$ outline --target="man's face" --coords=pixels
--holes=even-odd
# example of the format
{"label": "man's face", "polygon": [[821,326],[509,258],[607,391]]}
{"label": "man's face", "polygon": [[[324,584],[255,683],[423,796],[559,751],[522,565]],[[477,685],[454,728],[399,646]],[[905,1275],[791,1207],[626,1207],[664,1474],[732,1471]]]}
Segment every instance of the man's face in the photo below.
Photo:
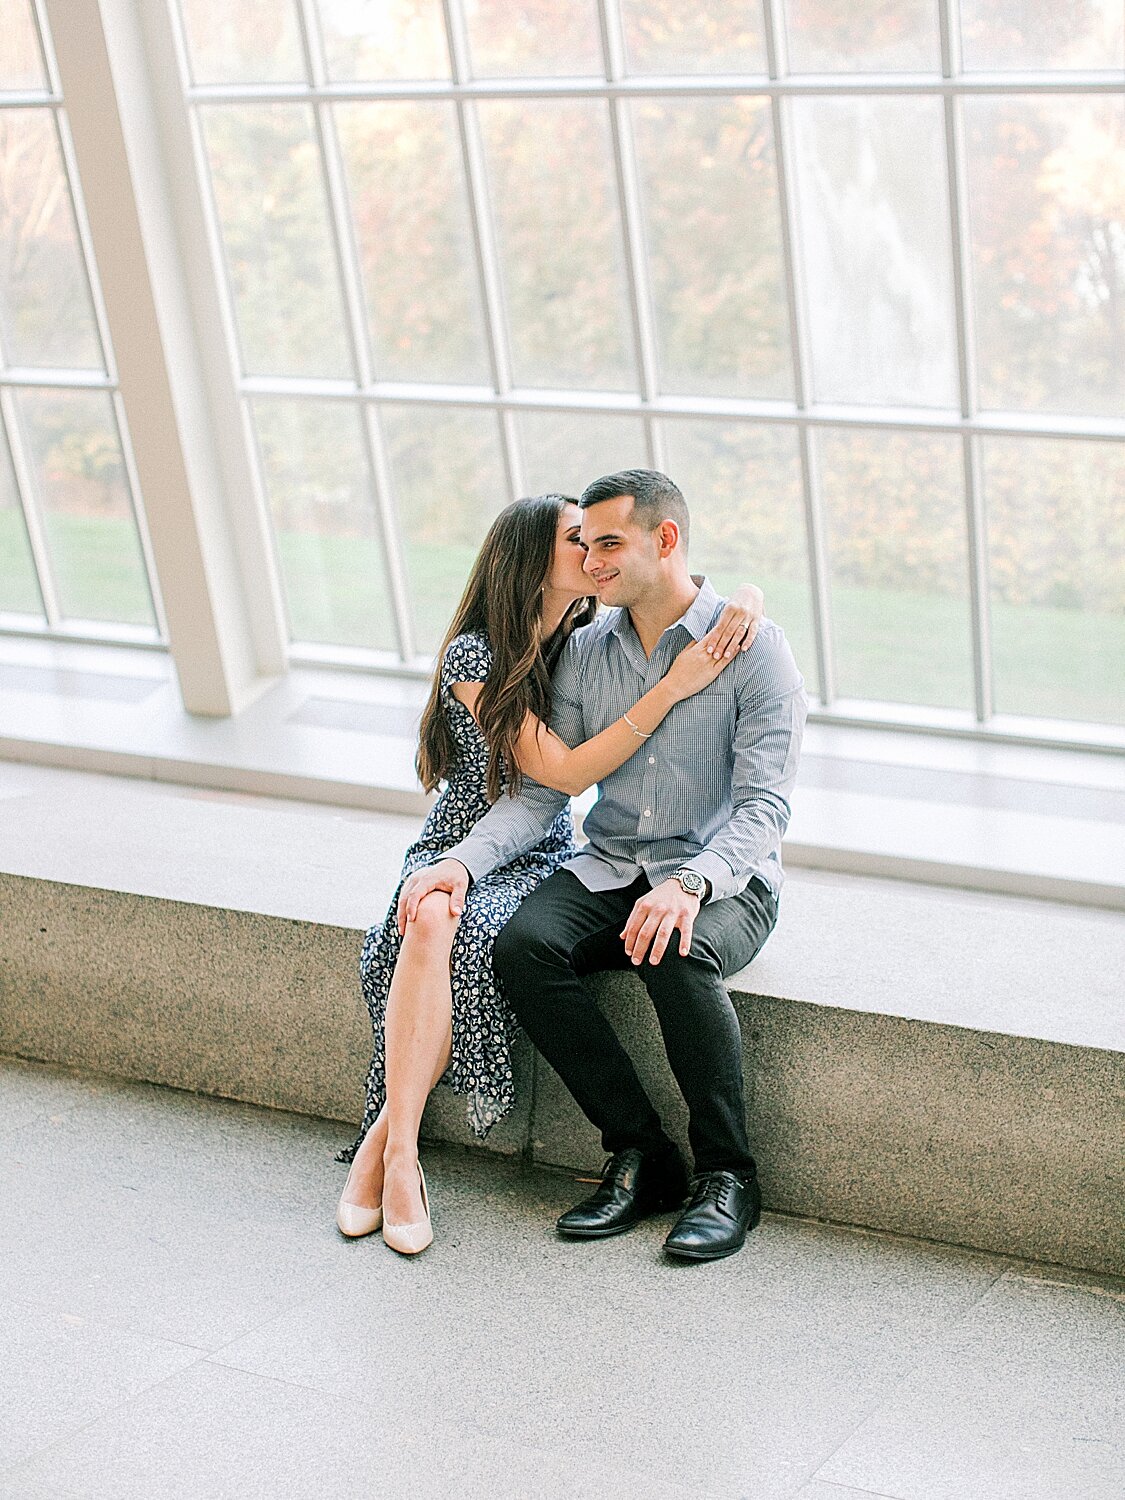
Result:
{"label": "man's face", "polygon": [[659,530],[647,531],[633,521],[634,499],[631,495],[622,495],[598,503],[582,511],[581,538],[587,549],[583,570],[594,582],[599,600],[608,605],[628,608],[639,602],[661,580]]}

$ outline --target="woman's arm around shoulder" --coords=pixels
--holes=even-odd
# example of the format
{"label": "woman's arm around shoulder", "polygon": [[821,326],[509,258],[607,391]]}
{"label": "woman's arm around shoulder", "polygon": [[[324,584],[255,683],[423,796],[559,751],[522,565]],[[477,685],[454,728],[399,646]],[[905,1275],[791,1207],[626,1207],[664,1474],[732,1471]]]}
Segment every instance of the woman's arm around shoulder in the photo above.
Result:
{"label": "woman's arm around shoulder", "polygon": [[[675,704],[710,685],[730,662],[731,656],[708,653],[707,638],[688,646],[678,655],[665,677],[614,723],[584,743],[571,747],[535,714],[527,713],[514,750],[520,771],[534,781],[570,796],[579,794],[625,763],[638,751]],[[452,693],[476,716],[481,683],[460,682],[452,684]]]}

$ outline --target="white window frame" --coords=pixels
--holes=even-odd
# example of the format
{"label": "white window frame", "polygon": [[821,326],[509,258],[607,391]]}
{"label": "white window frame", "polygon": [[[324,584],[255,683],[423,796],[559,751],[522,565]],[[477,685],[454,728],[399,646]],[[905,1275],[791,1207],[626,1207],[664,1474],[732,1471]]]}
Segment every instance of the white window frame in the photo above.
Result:
{"label": "white window frame", "polygon": [[[981,438],[997,436],[1125,442],[1125,418],[1057,417],[977,410],[966,184],[963,101],[982,95],[1123,94],[1122,72],[965,73],[961,67],[958,0],[938,0],[941,71],[933,74],[790,75],[781,0],[765,0],[766,75],[627,77],[619,0],[598,0],[604,77],[481,81],[471,78],[463,0],[442,0],[452,65],[449,82],[330,83],[314,0],[296,0],[306,84],[193,85],[176,0],[38,0],[52,22],[104,286],[106,311],[151,532],[153,556],[166,599],[169,642],[190,708],[227,713],[295,660],[423,676],[431,664],[417,654],[399,529],[379,420],[383,405],[471,407],[495,415],[509,496],[523,492],[516,418],[522,411],[642,417],[649,465],[663,467],[660,423],[683,420],[791,426],[798,440],[820,698],[813,720],[1072,748],[1125,749],[1125,727],[996,715],[991,665],[988,569],[980,464]],[[793,168],[793,98],[840,96],[940,97],[943,108],[957,350],[958,406],[938,411],[824,403],[814,399]],[[792,361],[793,401],[662,396],[657,383],[655,318],[643,240],[643,213],[628,100],[643,97],[720,97],[742,94],[769,98],[777,165]],[[964,712],[839,698],[833,657],[828,559],[815,433],[824,427],[959,436],[964,474],[974,709]],[[478,100],[561,99],[603,100],[609,116],[636,361],[636,394],[526,389],[514,385],[493,214],[476,110]],[[455,106],[493,388],[379,380],[375,365],[332,105],[343,100],[448,100]],[[268,101],[304,103],[314,114],[354,370],[351,381],[242,375],[232,296],[196,105]],[[376,502],[388,591],[398,636],[398,653],[286,644],[282,593],[248,404],[257,395],[342,401],[358,409]],[[133,293],[125,307],[119,283]]]}

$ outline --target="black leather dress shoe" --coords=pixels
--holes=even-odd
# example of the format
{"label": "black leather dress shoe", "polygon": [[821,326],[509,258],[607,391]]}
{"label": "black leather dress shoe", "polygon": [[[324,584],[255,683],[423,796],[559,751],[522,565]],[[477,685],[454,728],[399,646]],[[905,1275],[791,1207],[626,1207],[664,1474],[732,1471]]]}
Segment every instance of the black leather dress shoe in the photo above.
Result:
{"label": "black leather dress shoe", "polygon": [[664,1249],[670,1255],[691,1260],[712,1260],[733,1254],[741,1248],[748,1232],[758,1224],[761,1212],[761,1193],[756,1179],[745,1180],[734,1172],[719,1170],[698,1175],[694,1180],[691,1200],[664,1242]]}
{"label": "black leather dress shoe", "polygon": [[639,1148],[627,1148],[611,1156],[604,1170],[601,1184],[591,1196],[562,1215],[557,1222],[558,1233],[571,1238],[602,1238],[624,1232],[648,1216],[679,1207],[686,1196],[688,1185],[686,1170],[677,1150],[658,1157],[646,1156]]}

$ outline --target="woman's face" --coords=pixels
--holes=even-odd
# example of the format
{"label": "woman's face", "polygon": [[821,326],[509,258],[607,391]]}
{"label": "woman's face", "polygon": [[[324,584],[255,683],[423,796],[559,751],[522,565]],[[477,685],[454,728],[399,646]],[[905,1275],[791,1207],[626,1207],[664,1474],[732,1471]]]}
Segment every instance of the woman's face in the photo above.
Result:
{"label": "woman's face", "polygon": [[547,587],[575,598],[592,596],[596,591],[593,583],[583,571],[586,550],[580,539],[580,524],[582,512],[576,504],[566,504],[561,511],[558,524],[552,566],[547,579]]}

